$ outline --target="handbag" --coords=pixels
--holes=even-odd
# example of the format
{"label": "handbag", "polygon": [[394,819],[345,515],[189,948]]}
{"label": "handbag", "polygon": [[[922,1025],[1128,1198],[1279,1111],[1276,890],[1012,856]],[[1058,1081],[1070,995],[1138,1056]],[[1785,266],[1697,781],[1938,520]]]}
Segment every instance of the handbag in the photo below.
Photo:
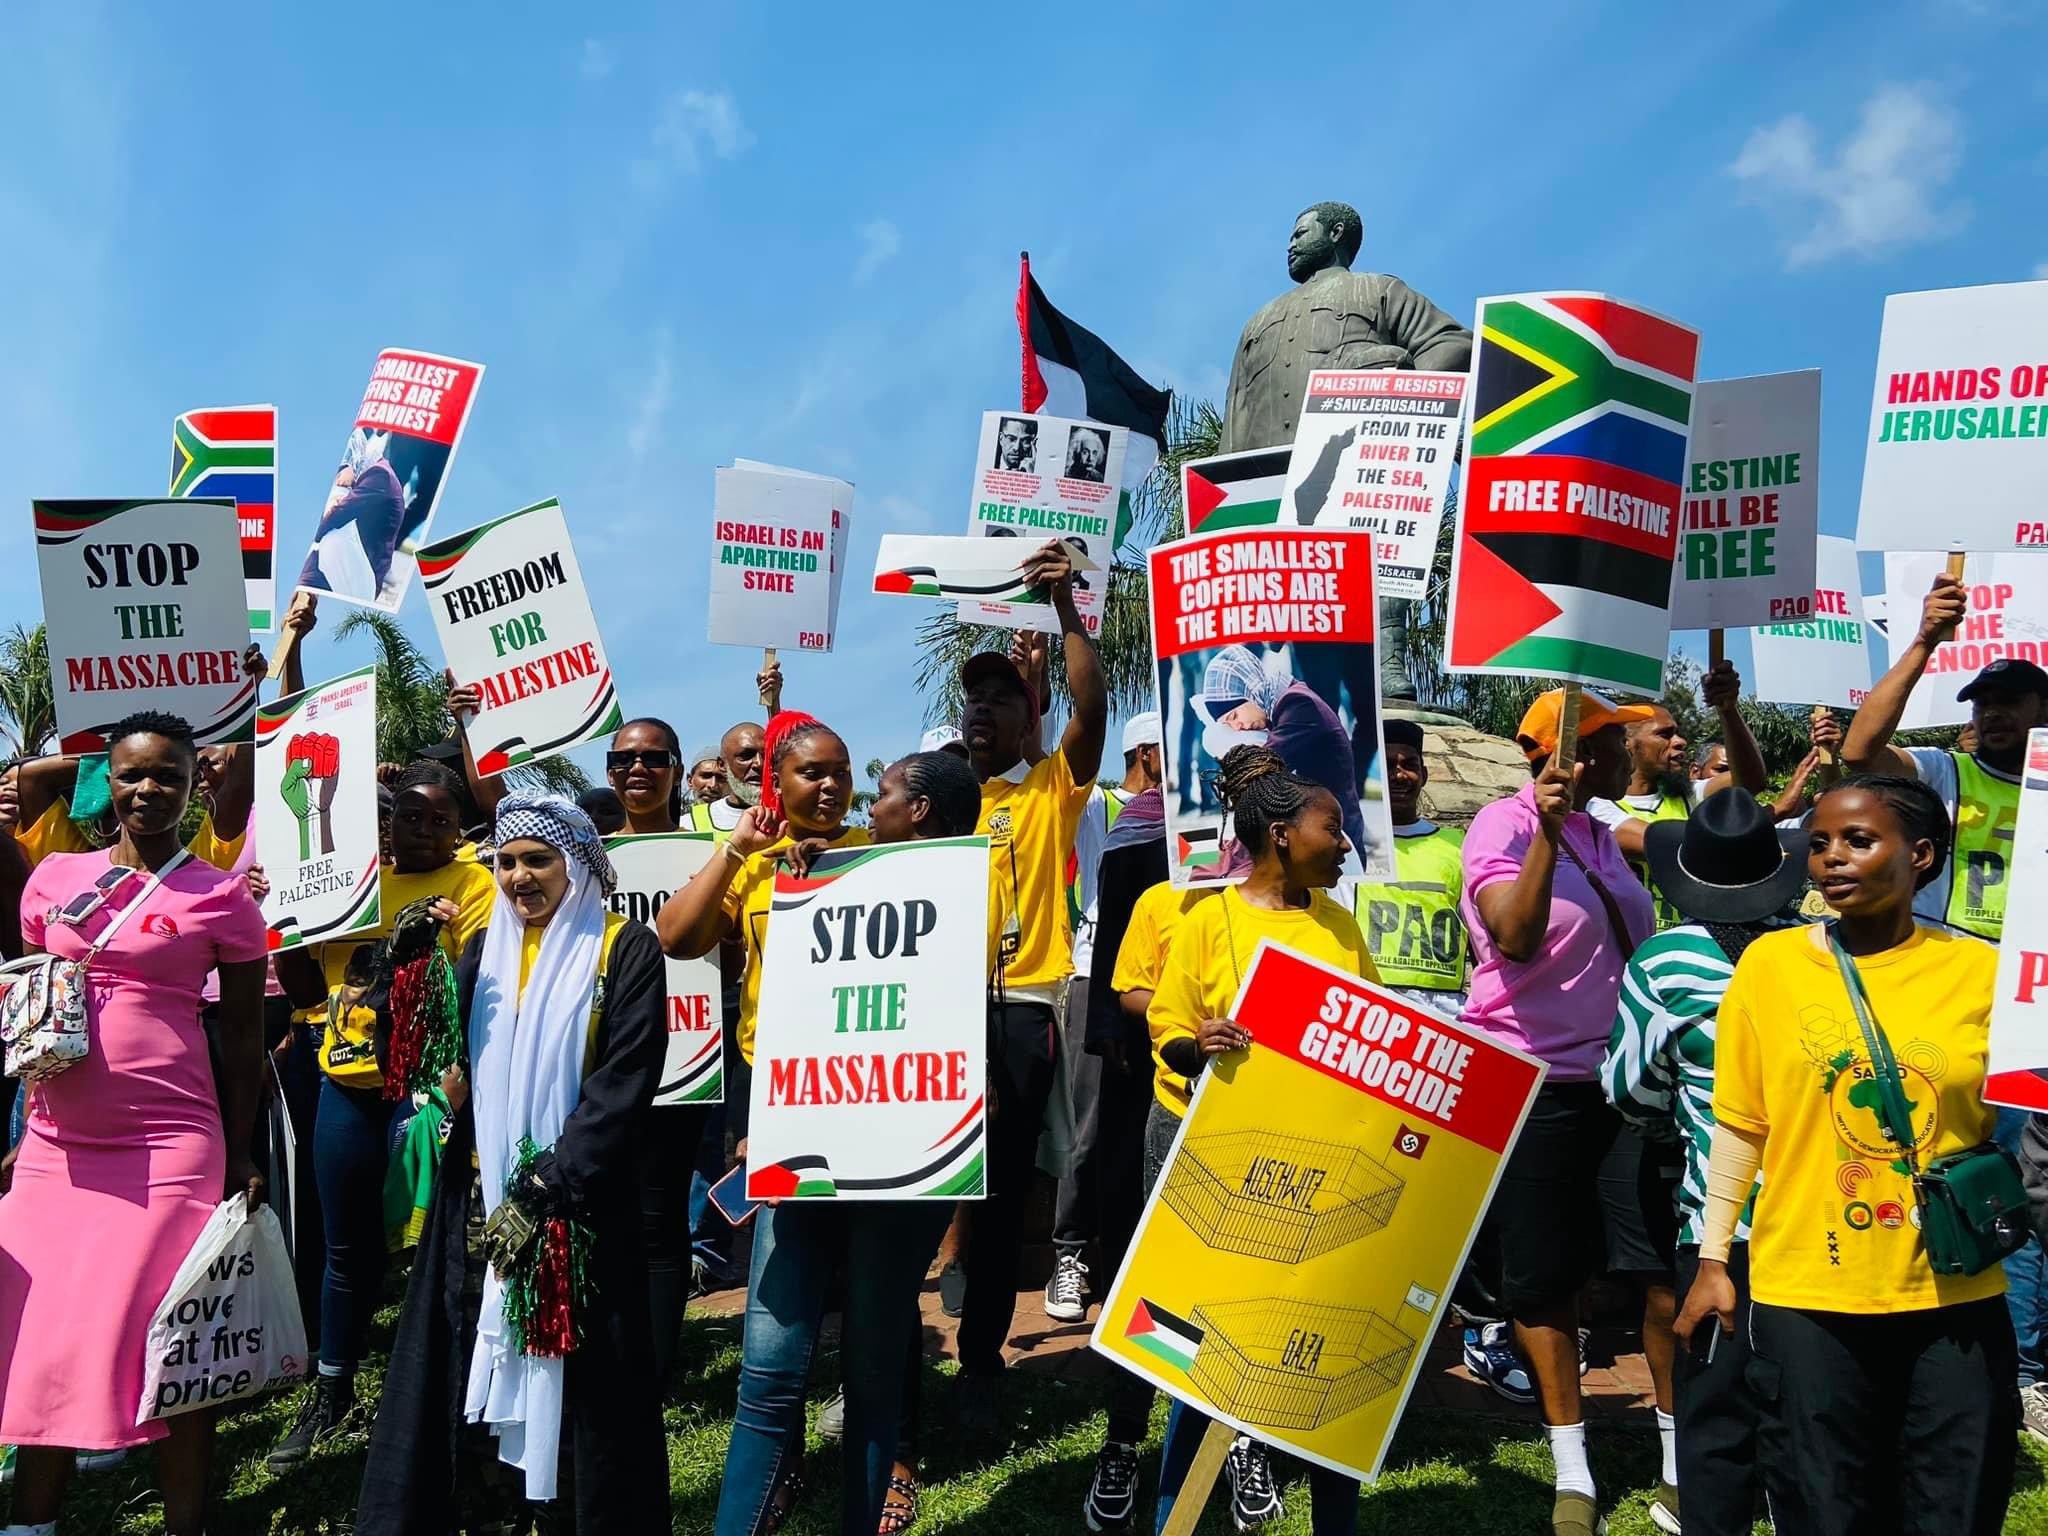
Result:
{"label": "handbag", "polygon": [[1858,1019],[1879,1091],[1879,1121],[1910,1169],[1922,1235],[1931,1267],[1938,1274],[1969,1276],[1982,1273],[2025,1244],[2031,1232],[2027,1200],[2018,1164],[2010,1153],[1990,1141],[1935,1160],[1921,1169],[1915,1151],[1910,1108],[1906,1102],[1900,1071],[1888,1041],[1871,1008],[1859,971],[1829,924],[1828,940]]}
{"label": "handbag", "polygon": [[66,1070],[89,1053],[87,981],[92,961],[104,950],[129,917],[145,905],[162,880],[191,856],[182,848],[152,875],[140,895],[112,916],[98,938],[82,957],[72,961],[45,952],[0,967],[0,1043],[6,1075],[27,1083],[41,1082]]}

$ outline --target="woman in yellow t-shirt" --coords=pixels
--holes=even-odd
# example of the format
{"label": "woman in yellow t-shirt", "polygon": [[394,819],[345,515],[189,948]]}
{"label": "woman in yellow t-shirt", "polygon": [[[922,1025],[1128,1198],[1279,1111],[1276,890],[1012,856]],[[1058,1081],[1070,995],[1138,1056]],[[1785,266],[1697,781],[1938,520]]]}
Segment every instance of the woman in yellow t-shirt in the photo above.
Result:
{"label": "woman in yellow t-shirt", "polygon": [[[1349,847],[1338,800],[1330,791],[1289,771],[1277,753],[1262,746],[1238,746],[1223,758],[1217,788],[1253,867],[1242,883],[1184,913],[1147,1014],[1156,1067],[1154,1103],[1146,1126],[1145,1165],[1148,1194],[1171,1148],[1190,1101],[1191,1086],[1210,1058],[1253,1047],[1254,1033],[1229,1013],[1262,938],[1371,981],[1378,978],[1353,913],[1326,893],[1338,883]],[[1206,1427],[1206,1418],[1176,1401],[1170,1412],[1161,1456],[1158,1520],[1163,1524]],[[1317,1536],[1351,1532],[1355,1522],[1357,1482],[1319,1467],[1310,1469],[1311,1531]],[[1263,1445],[1249,1439],[1231,1450],[1234,1499],[1246,1512],[1277,1518],[1279,1502]],[[1128,1455],[1134,1481],[1136,1447],[1110,1444],[1098,1459],[1097,1480],[1113,1456]]]}
{"label": "woman in yellow t-shirt", "polygon": [[[1991,1141],[1996,1116],[1982,1098],[1997,953],[1990,944],[1948,928],[1915,923],[1913,894],[1941,874],[1953,836],[1943,803],[1918,779],[1859,774],[1821,794],[1809,826],[1809,874],[1839,920],[1771,933],[1751,943],[1738,963],[1717,1017],[1714,1112],[1700,1268],[1676,1327],[1680,1338],[1704,1353],[1734,1324],[1738,1298],[1725,1264],[1738,1216],[1762,1172],[1750,1231],[1750,1380],[1760,1400],[1759,1462],[1779,1528],[1822,1536],[1940,1529],[1967,1536],[1999,1532],[2011,1491],[2017,1430],[2015,1341],[1998,1265],[1974,1275],[1937,1275],[1927,1258],[1912,1171]],[[1830,938],[1848,955],[1897,1064],[1914,1140],[1903,1152],[1885,1130],[1870,1050]]]}

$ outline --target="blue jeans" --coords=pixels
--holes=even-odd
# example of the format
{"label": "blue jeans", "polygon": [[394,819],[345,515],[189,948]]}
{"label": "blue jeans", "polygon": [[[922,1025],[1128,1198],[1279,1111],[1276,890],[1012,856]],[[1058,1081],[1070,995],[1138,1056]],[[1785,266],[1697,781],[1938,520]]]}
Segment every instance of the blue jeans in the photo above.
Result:
{"label": "blue jeans", "polygon": [[[2025,1387],[2048,1380],[2048,1359],[2044,1359],[2044,1333],[2048,1324],[2048,1255],[2044,1255],[2042,1235],[2036,1234],[2003,1261],[2007,1284],[2006,1300],[2017,1340],[2017,1373],[2019,1385]],[[1996,1143],[2017,1156],[2020,1137],[2029,1115],[2025,1111],[2001,1107],[1997,1112]]]}
{"label": "blue jeans", "polygon": [[[1210,1419],[1176,1399],[1171,1403],[1161,1455],[1158,1501],[1154,1528],[1155,1536],[1164,1531],[1176,1496],[1188,1472]],[[1360,1485],[1356,1480],[1312,1464],[1308,1470],[1311,1505],[1310,1530],[1313,1536],[1350,1536],[1355,1530]]]}
{"label": "blue jeans", "polygon": [[757,1213],[738,1398],[714,1528],[715,1536],[756,1536],[789,1451],[801,1447],[805,1389],[831,1282],[843,1263],[845,1281],[840,1353],[845,1405],[840,1530],[873,1532],[879,1520],[896,1451],[913,1301],[953,1208],[944,1201],[863,1203],[788,1201]]}
{"label": "blue jeans", "polygon": [[710,1189],[728,1170],[725,1148],[726,1130],[725,1105],[709,1106],[697,1147],[687,1198],[687,1216],[693,1259],[704,1264],[713,1280],[722,1282],[730,1276],[734,1230],[709,1199]]}
{"label": "blue jeans", "polygon": [[369,1324],[379,1302],[386,1252],[382,1201],[393,1107],[377,1089],[346,1088],[323,1076],[314,1128],[314,1164],[326,1251],[320,1313],[319,1360],[352,1373],[364,1353]]}

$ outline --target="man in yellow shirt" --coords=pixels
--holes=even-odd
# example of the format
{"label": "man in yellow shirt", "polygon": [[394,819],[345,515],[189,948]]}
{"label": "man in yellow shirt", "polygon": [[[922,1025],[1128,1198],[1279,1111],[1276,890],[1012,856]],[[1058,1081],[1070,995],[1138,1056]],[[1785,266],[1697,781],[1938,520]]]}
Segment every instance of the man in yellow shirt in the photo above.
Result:
{"label": "man in yellow shirt", "polygon": [[1059,618],[1071,712],[1057,749],[1033,765],[1024,750],[1037,728],[1039,707],[1016,664],[998,652],[977,653],[962,669],[962,736],[983,793],[977,831],[989,837],[993,883],[1009,899],[991,903],[997,964],[991,1006],[989,1075],[994,1110],[989,1132],[990,1195],[975,1216],[966,1249],[967,1286],[959,1338],[962,1420],[969,1428],[994,1424],[995,1394],[1015,1303],[1024,1203],[1029,1192],[1040,1129],[1058,1078],[1058,1003],[1073,966],[1064,877],[1082,813],[1101,762],[1108,713],[1107,693],[1097,652],[1074,603],[1069,551],[1055,540],[1025,560],[1022,572]]}

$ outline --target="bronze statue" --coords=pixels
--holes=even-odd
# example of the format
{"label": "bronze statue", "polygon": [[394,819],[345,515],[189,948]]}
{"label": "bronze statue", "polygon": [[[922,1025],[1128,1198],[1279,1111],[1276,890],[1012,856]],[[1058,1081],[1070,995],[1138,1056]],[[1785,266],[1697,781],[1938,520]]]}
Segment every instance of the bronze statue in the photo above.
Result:
{"label": "bronze statue", "polygon": [[[1263,306],[1245,326],[1232,361],[1220,453],[1291,443],[1298,424],[1308,373],[1315,369],[1409,368],[1462,373],[1470,368],[1472,332],[1397,277],[1349,270],[1363,243],[1359,213],[1347,204],[1323,201],[1300,213],[1286,250],[1289,274],[1298,286]],[[1382,694],[1412,701],[1415,692],[1402,662],[1408,616],[1405,602],[1380,603],[1378,644]]]}

